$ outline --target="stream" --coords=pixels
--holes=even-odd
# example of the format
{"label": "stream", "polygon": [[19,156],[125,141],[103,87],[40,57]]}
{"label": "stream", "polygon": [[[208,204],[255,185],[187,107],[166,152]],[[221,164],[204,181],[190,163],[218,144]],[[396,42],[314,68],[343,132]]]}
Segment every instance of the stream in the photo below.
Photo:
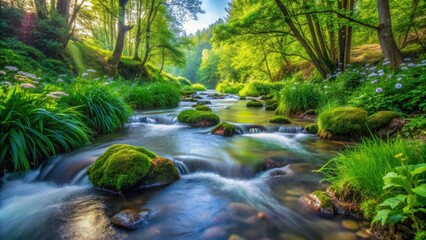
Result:
{"label": "stream", "polygon": [[[309,213],[298,202],[299,197],[317,189],[325,189],[327,185],[319,183],[322,175],[314,172],[349,143],[319,139],[316,135],[305,134],[302,127],[305,123],[296,121],[290,126],[264,123],[275,115],[273,111],[246,108],[247,101],[237,100],[236,96],[229,96],[224,99],[205,99],[212,102],[211,108],[222,120],[237,124],[240,134],[227,138],[210,134],[211,128],[194,128],[177,122],[176,117],[180,111],[191,108],[192,103],[182,102],[178,108],[136,112],[123,132],[100,136],[91,144],[72,152],[54,157],[40,168],[22,176],[5,175],[0,186],[0,239],[192,239],[293,239],[362,239],[354,234],[369,226],[367,222],[351,220],[345,217],[328,218]],[[112,193],[93,188],[86,174],[87,169],[110,145],[119,143],[125,143],[144,147],[175,161],[182,178],[166,187],[146,190],[129,195],[124,199]],[[117,213],[127,208],[147,208],[151,210],[150,219],[137,229],[130,231],[113,226],[109,220]],[[346,228],[341,223],[349,220],[358,227]],[[277,164],[277,168],[265,169],[265,163]]]}

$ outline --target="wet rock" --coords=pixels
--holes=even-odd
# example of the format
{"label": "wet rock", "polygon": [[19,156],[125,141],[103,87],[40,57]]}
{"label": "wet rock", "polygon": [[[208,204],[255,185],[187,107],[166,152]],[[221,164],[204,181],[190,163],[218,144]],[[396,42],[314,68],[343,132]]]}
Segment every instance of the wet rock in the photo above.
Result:
{"label": "wet rock", "polygon": [[355,234],[351,232],[337,232],[329,234],[328,234],[323,238],[326,239],[332,239],[341,240],[339,239],[346,240],[356,240],[357,238]]}
{"label": "wet rock", "polygon": [[311,212],[315,213],[319,213],[325,215],[334,215],[335,213],[333,203],[331,199],[325,192],[321,191],[316,191],[312,193],[304,196],[302,196],[299,200],[299,201],[305,208]]}
{"label": "wet rock", "polygon": [[219,124],[214,128],[212,129],[211,133],[217,135],[228,137],[233,136],[233,135],[239,133],[237,132],[237,128],[235,125],[225,122],[223,122]]}
{"label": "wet rock", "polygon": [[405,126],[405,122],[403,119],[395,118],[393,119],[392,119],[387,127],[383,128],[380,129],[376,131],[376,135],[382,138],[386,138],[389,136],[394,136]]}
{"label": "wet rock", "polygon": [[306,190],[302,188],[293,188],[288,190],[287,189],[286,194],[299,197],[308,193],[307,190]]}
{"label": "wet rock", "polygon": [[213,227],[206,229],[203,233],[201,237],[201,239],[210,239],[225,238],[227,234],[227,233],[226,229],[222,226],[217,226]]}
{"label": "wet rock", "polygon": [[233,234],[229,236],[228,239],[229,240],[244,240],[246,239],[236,234]]}
{"label": "wet rock", "polygon": [[368,231],[368,229],[362,229],[358,231],[357,230],[356,235],[360,238],[364,239],[368,239],[372,236]]}
{"label": "wet rock", "polygon": [[231,213],[231,215],[236,216],[242,218],[249,218],[249,217],[254,215],[257,214],[257,210],[247,204],[235,202],[232,202],[228,207],[228,209]]}
{"label": "wet rock", "polygon": [[180,178],[177,168],[173,161],[169,159],[161,157],[157,157],[152,160],[152,165],[150,170],[146,176],[142,180],[141,184],[138,188],[144,188],[152,186],[164,186],[176,181]]}
{"label": "wet rock", "polygon": [[342,223],[342,225],[345,229],[350,230],[357,230],[359,227],[358,223],[352,220],[343,220]]}
{"label": "wet rock", "polygon": [[303,160],[301,158],[295,155],[293,155],[289,153],[290,154],[285,154],[285,156],[275,156],[264,159],[264,164],[263,162],[264,168],[265,170],[283,167],[291,163],[295,163],[300,162]]}
{"label": "wet rock", "polygon": [[112,217],[111,222],[115,225],[124,228],[128,229],[132,229],[136,228],[141,224],[148,219],[150,214],[150,210],[146,209],[127,209],[118,213],[114,216]]}
{"label": "wet rock", "polygon": [[212,103],[209,101],[206,100],[202,101],[198,101],[198,104],[210,105]]}

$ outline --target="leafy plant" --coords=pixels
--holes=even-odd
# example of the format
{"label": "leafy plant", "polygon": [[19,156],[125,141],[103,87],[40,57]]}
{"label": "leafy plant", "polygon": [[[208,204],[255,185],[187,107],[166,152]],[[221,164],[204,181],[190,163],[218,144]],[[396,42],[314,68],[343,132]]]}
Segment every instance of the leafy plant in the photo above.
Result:
{"label": "leafy plant", "polygon": [[299,112],[304,112],[311,109],[318,109],[321,103],[322,99],[322,95],[316,87],[312,84],[300,84],[302,85],[297,85],[293,87],[288,87],[283,90],[280,97],[279,104],[278,109],[277,107],[276,113],[285,115],[298,113]]}

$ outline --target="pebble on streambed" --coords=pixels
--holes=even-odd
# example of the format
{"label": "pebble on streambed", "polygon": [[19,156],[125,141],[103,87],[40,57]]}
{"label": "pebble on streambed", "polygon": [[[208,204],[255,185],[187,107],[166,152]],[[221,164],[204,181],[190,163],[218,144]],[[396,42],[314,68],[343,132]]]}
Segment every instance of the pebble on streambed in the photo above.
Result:
{"label": "pebble on streambed", "polygon": [[145,222],[149,218],[150,214],[150,210],[146,209],[127,209],[118,213],[114,216],[112,217],[111,221],[114,225],[127,229],[134,229],[136,228]]}

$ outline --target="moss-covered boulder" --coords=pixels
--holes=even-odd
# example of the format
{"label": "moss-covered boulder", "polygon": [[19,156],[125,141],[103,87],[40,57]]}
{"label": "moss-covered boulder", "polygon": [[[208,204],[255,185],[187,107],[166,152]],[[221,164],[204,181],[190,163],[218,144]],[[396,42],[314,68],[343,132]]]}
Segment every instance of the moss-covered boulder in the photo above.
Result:
{"label": "moss-covered boulder", "polygon": [[200,105],[198,106],[197,107],[196,105],[195,110],[199,111],[203,111],[210,112],[212,111],[211,108],[205,105]]}
{"label": "moss-covered boulder", "polygon": [[308,133],[313,134],[317,134],[318,130],[318,124],[316,123],[311,123],[313,124],[309,124],[304,127],[304,128]]}
{"label": "moss-covered boulder", "polygon": [[212,129],[211,133],[217,135],[228,137],[233,135],[237,133],[237,128],[235,125],[227,123],[228,122],[223,122],[219,124],[213,129]]}
{"label": "moss-covered boulder", "polygon": [[398,114],[396,112],[390,111],[380,111],[368,117],[367,122],[367,124],[369,128],[371,131],[375,131],[382,128],[387,128],[392,119],[397,118],[398,118]]}
{"label": "moss-covered boulder", "polygon": [[289,119],[289,118],[281,116],[277,116],[273,118],[268,121],[268,123],[281,124],[289,124],[293,122]]}
{"label": "moss-covered boulder", "polygon": [[157,157],[154,153],[144,148],[123,144],[117,144],[112,146],[98,158],[96,162],[90,166],[87,173],[91,182],[95,186],[108,189],[119,192],[135,187],[150,170],[152,158]]}
{"label": "moss-covered boulder", "polygon": [[367,118],[368,114],[364,109],[351,107],[335,107],[337,108],[332,108],[323,112],[319,115],[318,120],[319,136],[324,138],[339,137],[359,137],[366,133]]}
{"label": "moss-covered boulder", "polygon": [[326,215],[334,215],[335,213],[334,205],[331,198],[323,191],[318,190],[311,193],[301,197],[299,200],[302,205],[308,210],[311,212]]}
{"label": "moss-covered boulder", "polygon": [[275,100],[274,100],[270,99],[272,100],[267,100],[265,103],[265,110],[270,111],[275,111],[278,107],[279,103]]}
{"label": "moss-covered boulder", "polygon": [[209,127],[217,125],[220,121],[220,119],[217,115],[210,112],[193,110],[184,110],[177,117],[179,122],[193,125],[199,127]]}
{"label": "moss-covered boulder", "polygon": [[263,103],[260,101],[254,99],[250,101],[246,104],[247,107],[252,108],[259,108],[263,107]]}
{"label": "moss-covered boulder", "polygon": [[147,186],[156,185],[166,185],[171,183],[179,179],[180,177],[177,169],[173,161],[169,159],[161,157],[157,157],[153,159],[152,160],[152,165],[151,169],[148,173],[143,179],[142,181],[143,185],[149,185]]}

